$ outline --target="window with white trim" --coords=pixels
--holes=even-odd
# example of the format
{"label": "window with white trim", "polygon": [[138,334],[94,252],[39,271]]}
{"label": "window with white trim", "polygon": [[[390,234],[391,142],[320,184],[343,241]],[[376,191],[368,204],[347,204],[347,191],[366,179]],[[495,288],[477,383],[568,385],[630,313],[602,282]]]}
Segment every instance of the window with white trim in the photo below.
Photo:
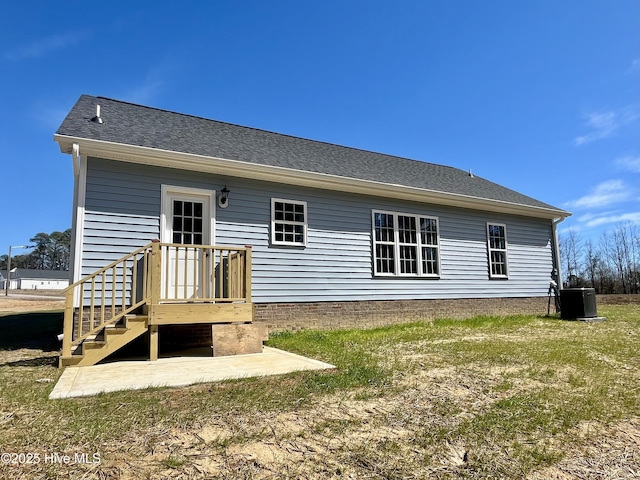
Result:
{"label": "window with white trim", "polygon": [[440,271],[439,238],[438,218],[392,212],[378,211],[372,211],[374,276],[406,276],[439,277]]}
{"label": "window with white trim", "polygon": [[506,224],[487,223],[487,235],[490,275],[491,278],[508,278],[507,242],[506,228]]}
{"label": "window with white trim", "polygon": [[305,246],[307,238],[307,206],[306,202],[272,198],[271,207],[271,244],[278,245]]}

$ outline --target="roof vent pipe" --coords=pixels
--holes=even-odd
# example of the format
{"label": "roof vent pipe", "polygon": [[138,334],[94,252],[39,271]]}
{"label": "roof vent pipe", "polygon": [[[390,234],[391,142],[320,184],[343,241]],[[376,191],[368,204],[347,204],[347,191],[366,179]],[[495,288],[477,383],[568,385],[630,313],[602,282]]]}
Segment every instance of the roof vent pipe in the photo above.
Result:
{"label": "roof vent pipe", "polygon": [[102,124],[104,123],[103,120],[100,115],[100,105],[96,105],[96,116],[95,116],[90,120],[95,123]]}
{"label": "roof vent pipe", "polygon": [[471,168],[470,168],[468,173],[469,177],[474,178],[474,176],[472,172]]}

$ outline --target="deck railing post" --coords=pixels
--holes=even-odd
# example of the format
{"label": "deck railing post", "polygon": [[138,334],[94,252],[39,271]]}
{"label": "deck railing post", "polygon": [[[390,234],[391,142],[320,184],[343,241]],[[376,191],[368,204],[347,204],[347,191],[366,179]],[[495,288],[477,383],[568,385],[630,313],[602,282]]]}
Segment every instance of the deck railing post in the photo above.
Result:
{"label": "deck railing post", "polygon": [[[73,339],[73,327],[74,305],[74,294],[75,288],[71,288],[66,292],[66,296],[63,331],[62,352],[62,356],[71,356],[71,346]],[[81,321],[81,315],[78,320]]]}
{"label": "deck railing post", "polygon": [[246,303],[251,303],[251,292],[252,270],[252,245],[245,245],[245,254],[244,277],[244,295]]}
{"label": "deck railing post", "polygon": [[[156,305],[160,300],[161,290],[159,282],[154,283],[155,290],[151,290],[151,283],[152,266],[156,269],[155,275],[157,279],[161,274],[162,254],[161,245],[158,240],[158,245],[149,244],[112,263],[71,285],[64,291],[65,299],[62,346],[60,366],[65,366],[65,362],[72,353],[73,345],[79,345],[91,335],[95,335],[108,324],[115,324],[118,320],[142,305],[149,304],[152,292]],[[137,276],[139,272],[135,263],[140,254],[144,258],[143,267],[144,271],[142,289],[145,296],[136,302],[139,288]],[[116,314],[116,291],[119,284],[122,297],[122,311]],[[126,307],[128,281],[131,281],[131,304]],[[134,261],[133,276],[127,276],[129,260]],[[87,320],[85,329],[84,320],[86,299],[90,302],[86,307]],[[156,263],[152,265],[151,252],[155,249],[156,253],[154,259]],[[118,285],[118,269],[122,270],[121,281]],[[99,299],[100,305],[96,304]]]}
{"label": "deck railing post", "polygon": [[150,302],[148,312],[149,345],[150,349],[149,354],[150,360],[154,361],[158,359],[158,349],[159,345],[158,332],[158,325],[154,324],[154,307],[159,304],[161,296],[161,285],[162,251],[162,247],[159,240],[153,240],[151,248],[151,260],[150,277],[148,280],[150,287]]}
{"label": "deck railing post", "polygon": [[161,273],[162,267],[162,247],[159,240],[153,240],[151,247],[150,274],[148,280],[148,286],[150,289],[149,321],[149,323],[153,323],[153,306],[160,303],[161,291],[161,281],[162,277]]}

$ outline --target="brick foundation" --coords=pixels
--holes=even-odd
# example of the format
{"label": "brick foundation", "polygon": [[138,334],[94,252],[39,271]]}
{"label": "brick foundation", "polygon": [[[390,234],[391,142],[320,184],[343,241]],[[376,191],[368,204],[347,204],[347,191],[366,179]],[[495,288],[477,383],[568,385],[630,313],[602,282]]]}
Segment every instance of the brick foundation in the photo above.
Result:
{"label": "brick foundation", "polygon": [[254,321],[267,323],[270,332],[288,330],[350,328],[364,328],[419,321],[430,321],[440,318],[464,319],[480,315],[546,314],[548,297],[531,297],[527,298],[450,299],[426,300],[390,300],[335,302],[296,303],[272,303],[254,304]]}
{"label": "brick foundation", "polygon": [[[94,308],[93,322],[91,322],[91,312],[90,307],[84,306],[82,312],[82,335],[90,331],[92,326],[100,325],[102,312],[104,313],[105,318],[120,314],[123,310],[121,306],[118,306],[113,309],[113,314],[111,307],[106,307],[104,312],[101,311],[99,307]],[[76,337],[75,333],[77,333],[80,314],[79,308],[75,308],[73,314],[73,326],[74,338]]]}

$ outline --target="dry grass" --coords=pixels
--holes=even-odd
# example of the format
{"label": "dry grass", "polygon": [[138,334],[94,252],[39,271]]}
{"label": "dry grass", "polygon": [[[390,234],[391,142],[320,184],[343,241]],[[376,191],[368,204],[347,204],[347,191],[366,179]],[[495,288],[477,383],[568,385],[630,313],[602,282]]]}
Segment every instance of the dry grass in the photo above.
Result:
{"label": "dry grass", "polygon": [[[12,313],[21,313],[48,310],[46,311],[61,310],[64,308],[64,300],[60,300],[60,291],[30,291],[26,292],[21,292],[22,297],[20,298],[13,296],[5,296],[4,292],[0,292],[0,316]],[[26,298],[27,294],[32,298]],[[51,296],[51,299],[45,298]]]}
{"label": "dry grass", "polygon": [[[0,466],[0,476],[7,478],[261,478],[376,478],[381,479],[442,478],[615,479],[640,477],[640,358],[640,315],[636,306],[608,306],[599,312],[610,317],[607,323],[588,324],[530,317],[476,319],[464,322],[442,321],[432,325],[416,324],[365,331],[312,332],[275,336],[273,344],[337,364],[338,372],[312,372],[175,389],[163,389],[108,394],[82,399],[51,401],[46,399],[58,374],[53,364],[55,353],[44,346],[0,350],[0,451],[40,454],[39,465]],[[57,465],[41,461],[45,453],[99,453],[100,464]]]}

